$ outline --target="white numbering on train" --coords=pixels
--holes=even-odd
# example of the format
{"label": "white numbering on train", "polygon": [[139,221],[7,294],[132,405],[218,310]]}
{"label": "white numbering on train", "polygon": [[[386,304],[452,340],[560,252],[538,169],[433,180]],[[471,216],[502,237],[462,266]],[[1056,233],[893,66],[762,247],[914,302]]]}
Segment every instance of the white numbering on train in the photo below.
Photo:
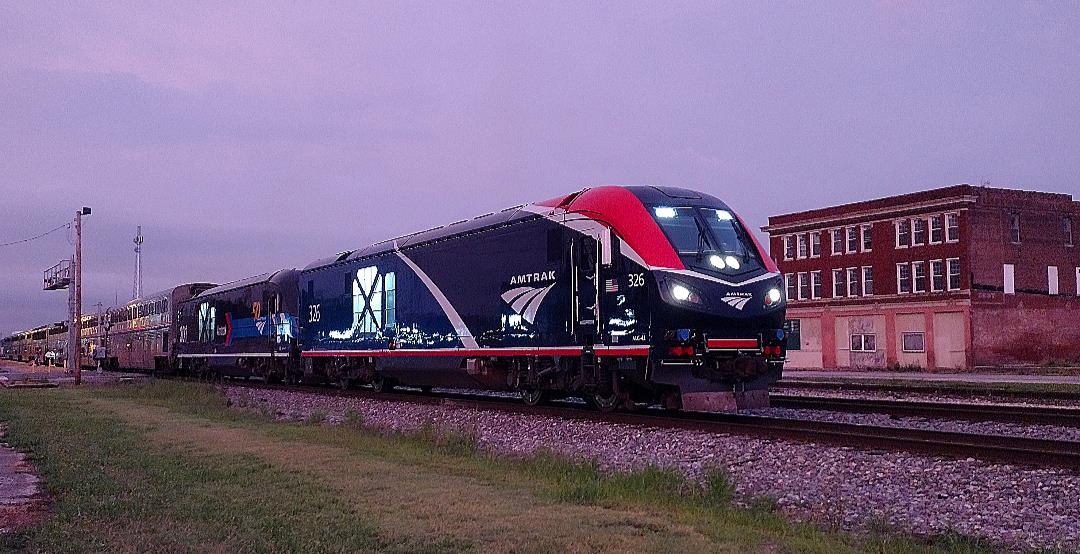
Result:
{"label": "white numbering on train", "polygon": [[313,304],[309,306],[309,322],[315,323],[320,321],[321,317],[319,304]]}
{"label": "white numbering on train", "polygon": [[644,286],[645,282],[644,273],[637,273],[635,274],[629,274],[629,287],[634,288],[640,287]]}

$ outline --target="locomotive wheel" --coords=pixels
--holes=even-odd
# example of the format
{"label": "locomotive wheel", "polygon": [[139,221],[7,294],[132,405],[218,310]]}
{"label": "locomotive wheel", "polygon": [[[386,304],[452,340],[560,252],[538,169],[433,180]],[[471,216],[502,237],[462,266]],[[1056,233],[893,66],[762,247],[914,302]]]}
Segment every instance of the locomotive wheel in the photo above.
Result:
{"label": "locomotive wheel", "polygon": [[522,401],[528,406],[538,406],[544,399],[544,391],[539,388],[534,388],[530,387],[522,390]]}
{"label": "locomotive wheel", "polygon": [[339,377],[337,384],[341,390],[348,390],[353,385],[353,380],[347,376],[343,375],[344,376]]}
{"label": "locomotive wheel", "polygon": [[625,398],[614,390],[606,393],[593,393],[589,398],[590,403],[600,411],[605,413],[614,411],[625,405]]}
{"label": "locomotive wheel", "polygon": [[388,392],[392,390],[394,387],[393,383],[388,379],[380,375],[378,375],[372,380],[371,385],[373,390],[378,393]]}

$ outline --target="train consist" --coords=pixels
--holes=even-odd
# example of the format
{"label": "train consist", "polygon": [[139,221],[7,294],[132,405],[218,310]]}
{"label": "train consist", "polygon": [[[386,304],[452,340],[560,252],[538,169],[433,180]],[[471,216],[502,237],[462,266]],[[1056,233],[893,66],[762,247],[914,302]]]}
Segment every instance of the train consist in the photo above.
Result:
{"label": "train consist", "polygon": [[[765,405],[768,385],[779,378],[785,354],[783,285],[775,266],[738,215],[718,198],[679,188],[603,186],[392,239],[317,261],[300,270],[286,269],[223,285],[189,284],[84,319],[82,363],[102,363],[108,367],[339,384],[342,388],[365,383],[380,391],[394,386],[479,388],[520,392],[528,404],[547,397],[578,396],[607,411],[645,401],[688,410],[716,411]],[[18,335],[5,339],[3,351],[25,340]]]}

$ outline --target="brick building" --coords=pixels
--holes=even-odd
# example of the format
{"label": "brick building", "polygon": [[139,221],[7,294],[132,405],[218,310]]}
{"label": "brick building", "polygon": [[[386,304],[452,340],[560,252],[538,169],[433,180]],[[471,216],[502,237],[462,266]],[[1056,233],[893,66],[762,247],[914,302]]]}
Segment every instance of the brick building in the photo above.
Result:
{"label": "brick building", "polygon": [[1069,195],[961,185],[778,216],[769,217],[770,252],[786,278],[790,333],[788,367],[887,367],[962,368],[1080,361],[1080,244],[1073,227],[1080,222],[1080,204]]}

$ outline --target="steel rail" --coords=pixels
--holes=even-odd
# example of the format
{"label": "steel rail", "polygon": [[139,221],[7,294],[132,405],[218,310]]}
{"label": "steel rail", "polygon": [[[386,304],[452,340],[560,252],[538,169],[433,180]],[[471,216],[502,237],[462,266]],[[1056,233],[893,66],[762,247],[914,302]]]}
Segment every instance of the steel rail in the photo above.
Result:
{"label": "steel rail", "polygon": [[795,409],[820,410],[850,413],[878,413],[901,417],[918,417],[972,421],[986,421],[1071,427],[1080,427],[1080,408],[1036,406],[1019,406],[995,404],[975,404],[969,403],[849,398],[772,394],[769,401],[772,407]]}
{"label": "steel rail", "polygon": [[[799,389],[841,391],[917,393],[928,394],[945,394],[961,396],[996,397],[1043,400],[1069,400],[1080,401],[1080,392],[1070,392],[1058,390],[1035,390],[1013,389],[997,386],[988,386],[996,383],[981,383],[942,381],[920,381],[909,384],[893,382],[885,383],[873,383],[826,381],[808,381],[783,379],[773,384],[775,389]],[[1018,385],[1037,386],[1040,384],[1019,383]]]}

